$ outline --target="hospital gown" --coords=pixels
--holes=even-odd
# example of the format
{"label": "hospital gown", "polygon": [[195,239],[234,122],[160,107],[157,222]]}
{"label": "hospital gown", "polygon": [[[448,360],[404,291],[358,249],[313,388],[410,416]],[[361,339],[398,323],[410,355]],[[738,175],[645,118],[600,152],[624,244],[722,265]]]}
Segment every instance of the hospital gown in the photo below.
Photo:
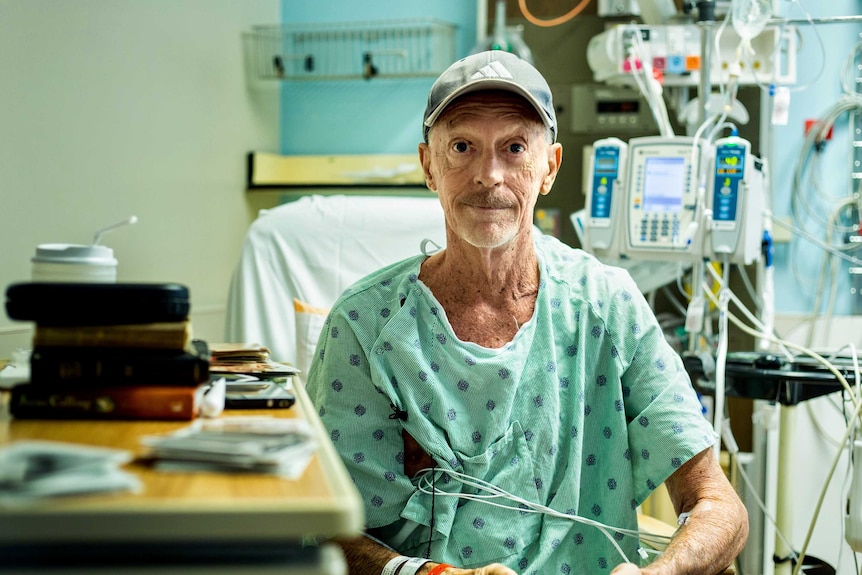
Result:
{"label": "hospital gown", "polygon": [[[715,441],[677,353],[667,344],[651,310],[626,271],[606,266],[585,252],[568,247],[552,237],[541,236],[535,240],[541,278],[534,315],[503,348],[491,349],[457,339],[440,304],[418,277],[423,255],[388,266],[353,285],[335,304],[324,326],[307,382],[309,393],[364,502],[367,527],[404,555],[420,556],[462,567],[475,567],[498,561],[523,574],[563,574],[605,573],[624,560],[639,562],[637,539],[621,531],[637,528],[636,507],[678,467]],[[405,475],[402,429],[414,437],[436,461],[433,470],[412,478]],[[447,471],[482,479],[517,497],[481,501],[456,498],[452,494],[484,494]],[[433,496],[417,488],[420,483],[437,490]],[[577,517],[609,526],[605,532]]]}

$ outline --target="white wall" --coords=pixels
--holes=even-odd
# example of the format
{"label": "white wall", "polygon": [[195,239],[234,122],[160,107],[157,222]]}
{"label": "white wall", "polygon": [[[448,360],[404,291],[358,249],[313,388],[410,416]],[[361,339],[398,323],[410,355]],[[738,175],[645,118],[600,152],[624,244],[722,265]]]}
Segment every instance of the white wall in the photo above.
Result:
{"label": "white wall", "polygon": [[[140,222],[104,235],[101,243],[112,247],[119,261],[119,281],[168,281],[188,284],[192,298],[192,322],[197,336],[220,342],[229,279],[245,232],[256,211],[245,191],[245,154],[251,150],[278,151],[278,85],[249,86],[245,79],[241,33],[252,25],[280,22],[280,0],[0,0],[0,288],[30,277],[30,258],[39,242],[89,243],[97,229],[135,214]],[[29,346],[30,324],[10,320],[0,312],[0,358],[9,358],[16,346]]]}

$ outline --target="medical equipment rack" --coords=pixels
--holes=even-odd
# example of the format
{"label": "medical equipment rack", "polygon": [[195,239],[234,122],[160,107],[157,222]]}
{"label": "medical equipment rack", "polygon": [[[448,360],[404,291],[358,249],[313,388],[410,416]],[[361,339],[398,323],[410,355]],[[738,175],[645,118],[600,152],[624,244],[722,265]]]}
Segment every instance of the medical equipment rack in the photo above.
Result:
{"label": "medical equipment rack", "polygon": [[247,59],[253,77],[262,80],[333,80],[437,76],[455,60],[454,35],[456,25],[434,19],[421,18],[384,21],[291,25],[257,25],[244,35]]}

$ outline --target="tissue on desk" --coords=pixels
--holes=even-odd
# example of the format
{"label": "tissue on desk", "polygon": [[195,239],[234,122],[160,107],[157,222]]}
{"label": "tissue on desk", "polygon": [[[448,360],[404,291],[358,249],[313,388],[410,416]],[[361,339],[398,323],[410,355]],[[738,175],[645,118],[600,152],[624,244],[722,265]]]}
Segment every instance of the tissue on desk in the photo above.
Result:
{"label": "tissue on desk", "polygon": [[70,443],[34,440],[23,440],[11,443],[0,450],[0,504],[10,505],[21,504],[38,498],[71,495],[120,491],[139,491],[141,487],[139,479],[133,474],[123,471],[119,467],[132,460],[133,455],[128,451]]}

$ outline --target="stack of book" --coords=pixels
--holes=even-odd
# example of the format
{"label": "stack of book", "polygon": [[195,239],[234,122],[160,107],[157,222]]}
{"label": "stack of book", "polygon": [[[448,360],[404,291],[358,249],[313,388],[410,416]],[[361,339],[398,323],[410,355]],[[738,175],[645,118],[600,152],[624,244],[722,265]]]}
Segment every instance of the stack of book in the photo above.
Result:
{"label": "stack of book", "polygon": [[273,361],[267,347],[257,343],[211,343],[210,348],[211,359],[210,370],[213,378],[223,378],[226,382],[225,409],[262,409],[289,408],[295,404],[295,396],[292,392],[293,380],[299,370],[289,365]]}
{"label": "stack of book", "polygon": [[[160,419],[189,420],[198,416],[203,398],[209,386],[209,351],[206,342],[193,339],[188,305],[166,305],[162,301],[143,314],[140,298],[164,297],[167,290],[170,301],[176,304],[178,294],[188,297],[186,287],[168,284],[68,284],[65,292],[50,284],[19,284],[7,291],[7,312],[15,319],[29,319],[36,322],[30,364],[30,381],[12,388],[9,405],[10,413],[16,418],[111,419]],[[80,307],[74,311],[60,311],[53,317],[44,313],[44,307],[31,313],[13,304],[36,296],[65,299],[68,305],[80,304],[86,308],[102,298],[99,310],[87,315]]]}

